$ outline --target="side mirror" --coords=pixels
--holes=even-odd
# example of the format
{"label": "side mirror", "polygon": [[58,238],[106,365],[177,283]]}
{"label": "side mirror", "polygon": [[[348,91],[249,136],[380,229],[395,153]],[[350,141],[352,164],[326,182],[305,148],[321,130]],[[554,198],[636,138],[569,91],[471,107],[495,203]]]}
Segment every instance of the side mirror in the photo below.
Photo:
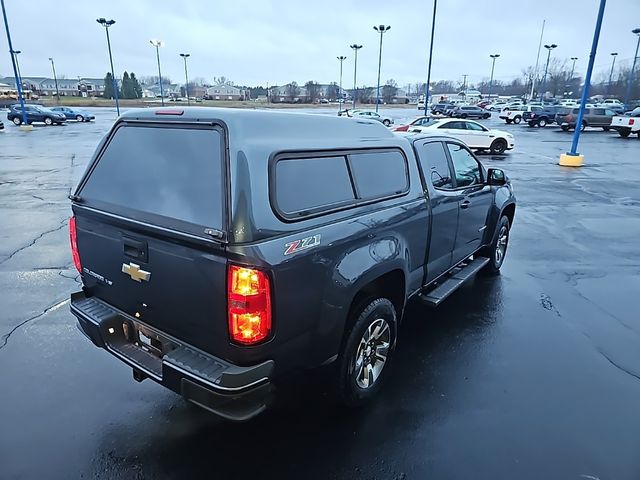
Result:
{"label": "side mirror", "polygon": [[503,170],[496,168],[489,168],[488,171],[488,182],[487,180],[488,185],[492,185],[501,186],[506,184],[506,176]]}

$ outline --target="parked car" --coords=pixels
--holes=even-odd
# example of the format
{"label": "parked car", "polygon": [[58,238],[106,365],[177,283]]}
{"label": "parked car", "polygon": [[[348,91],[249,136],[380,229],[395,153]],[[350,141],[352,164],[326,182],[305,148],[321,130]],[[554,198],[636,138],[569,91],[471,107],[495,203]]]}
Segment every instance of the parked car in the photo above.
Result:
{"label": "parked car", "polygon": [[544,107],[530,107],[529,111],[523,112],[522,119],[531,127],[537,126],[543,128],[555,121],[555,117],[558,111],[565,107],[557,106],[546,106]]}
{"label": "parked car", "polygon": [[[56,124],[60,125],[66,121],[64,114],[57,112],[40,105],[26,104],[25,107],[27,125],[36,122],[42,122],[48,125]],[[8,120],[13,122],[16,125],[21,125],[23,122],[22,110],[20,104],[14,104],[9,107],[9,111],[7,115]]]}
{"label": "parked car", "polygon": [[499,101],[494,103],[490,103],[489,105],[485,106],[485,109],[492,111],[500,111],[507,106],[507,103],[503,101]]}
{"label": "parked car", "polygon": [[633,111],[627,112],[621,116],[619,115],[612,117],[611,128],[616,130],[620,136],[625,138],[635,132],[640,140],[640,107],[636,107]]}
{"label": "parked car", "polygon": [[464,142],[472,149],[479,151],[489,150],[493,154],[502,154],[507,150],[514,149],[514,138],[512,134],[502,131],[489,129],[480,123],[470,120],[441,119],[436,121],[429,125],[420,127],[413,127],[409,128],[408,132],[430,133],[444,135],[459,139]]}
{"label": "parked car", "polygon": [[410,127],[415,126],[424,126],[429,124],[434,121],[433,117],[422,116],[415,119],[411,122],[405,125],[402,125],[394,128],[393,131],[407,131]]}
{"label": "parked car", "polygon": [[[612,119],[615,114],[610,109],[600,108],[585,108],[582,124],[580,128],[583,130],[587,127],[601,127],[606,131],[610,130]],[[562,130],[565,131],[576,128],[576,124],[579,111],[579,107],[571,110],[571,112],[556,120],[556,121],[560,120],[559,124]]]}
{"label": "parked car", "polygon": [[449,117],[453,116],[453,112],[460,106],[455,104],[450,104],[445,108],[443,113],[444,115]]}
{"label": "parked car", "polygon": [[351,110],[343,110],[341,114],[339,113],[340,116],[345,116],[357,118],[364,118],[378,121],[388,127],[395,122],[389,117],[383,116],[378,113],[374,111],[366,110]]}
{"label": "parked car", "polygon": [[453,106],[452,104],[448,103],[441,102],[435,104],[431,106],[431,113],[434,114],[444,114],[446,109]]}
{"label": "parked car", "polygon": [[487,119],[491,117],[491,113],[482,108],[475,106],[459,106],[452,112],[452,116],[456,118],[478,118]]}
{"label": "parked car", "polygon": [[516,207],[512,186],[502,169],[484,167],[460,140],[442,136],[395,134],[375,122],[346,122],[329,116],[196,107],[181,109],[141,109],[124,112],[104,138],[71,197],[73,215],[69,222],[72,257],[82,279],[82,290],[72,294],[70,308],[87,338],[133,369],[135,380],[151,379],[216,414],[231,420],[247,420],[265,410],[275,383],[293,371],[335,364],[334,384],[340,401],[353,407],[375,398],[388,374],[402,317],[409,298],[436,307],[476,272],[497,273],[504,261]]}
{"label": "parked car", "polygon": [[80,109],[62,106],[51,107],[52,111],[58,112],[63,114],[67,120],[75,120],[79,122],[88,122],[95,119],[94,115]]}

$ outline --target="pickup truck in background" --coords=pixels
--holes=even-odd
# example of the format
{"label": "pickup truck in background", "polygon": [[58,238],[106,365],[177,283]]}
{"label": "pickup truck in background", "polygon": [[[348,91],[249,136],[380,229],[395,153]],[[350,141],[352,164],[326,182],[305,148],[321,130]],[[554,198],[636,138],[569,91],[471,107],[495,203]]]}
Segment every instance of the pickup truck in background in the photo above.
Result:
{"label": "pickup truck in background", "polygon": [[637,134],[640,140],[640,107],[636,107],[635,109],[622,115],[612,117],[611,128],[616,130],[620,136],[625,138],[633,133]]}
{"label": "pickup truck in background", "polygon": [[536,126],[543,128],[554,122],[557,112],[564,107],[554,106],[547,106],[543,107],[531,107],[530,110],[523,113],[523,119],[531,128]]}
{"label": "pickup truck in background", "polygon": [[500,118],[506,121],[507,125],[513,123],[518,124],[522,121],[524,112],[530,111],[534,111],[537,109],[541,109],[542,107],[520,105],[518,106],[508,107],[501,111],[499,117]]}
{"label": "pickup truck in background", "polygon": [[434,308],[479,271],[496,274],[504,262],[516,206],[512,185],[501,169],[484,167],[462,141],[440,135],[394,134],[376,120],[233,109],[174,107],[130,110],[121,115],[99,145],[71,199],[73,215],[69,224],[73,261],[82,278],[82,289],[71,296],[71,310],[86,338],[132,368],[135,381],[151,379],[217,415],[237,421],[252,419],[267,407],[276,383],[289,373],[331,364],[336,395],[345,405],[356,406],[375,397],[388,373],[406,303],[413,299]]}

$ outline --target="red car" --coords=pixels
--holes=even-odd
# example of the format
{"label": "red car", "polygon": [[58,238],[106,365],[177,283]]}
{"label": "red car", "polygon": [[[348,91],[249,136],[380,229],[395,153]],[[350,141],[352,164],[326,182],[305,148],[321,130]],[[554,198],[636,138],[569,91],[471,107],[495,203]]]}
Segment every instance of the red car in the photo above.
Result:
{"label": "red car", "polygon": [[433,120],[431,117],[423,116],[417,118],[408,124],[399,126],[394,128],[393,131],[408,131],[409,128],[413,126],[425,126],[432,122]]}

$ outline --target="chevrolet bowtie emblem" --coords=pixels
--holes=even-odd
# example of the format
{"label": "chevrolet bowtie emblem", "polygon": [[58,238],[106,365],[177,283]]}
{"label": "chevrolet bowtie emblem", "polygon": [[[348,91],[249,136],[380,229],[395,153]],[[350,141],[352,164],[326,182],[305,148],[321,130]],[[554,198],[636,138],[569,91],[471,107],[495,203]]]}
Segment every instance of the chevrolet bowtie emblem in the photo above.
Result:
{"label": "chevrolet bowtie emblem", "polygon": [[122,272],[130,276],[133,281],[139,282],[144,281],[148,281],[151,275],[151,273],[140,269],[140,266],[136,264],[130,262],[128,265],[123,263],[122,268]]}

